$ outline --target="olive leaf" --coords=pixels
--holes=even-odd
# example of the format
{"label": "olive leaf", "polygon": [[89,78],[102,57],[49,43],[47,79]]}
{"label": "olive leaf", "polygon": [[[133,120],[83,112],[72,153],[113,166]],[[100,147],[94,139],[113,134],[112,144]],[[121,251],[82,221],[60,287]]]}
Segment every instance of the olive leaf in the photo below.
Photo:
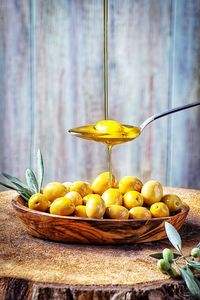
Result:
{"label": "olive leaf", "polygon": [[197,248],[199,248],[200,250],[200,241],[196,247]]}
{"label": "olive leaf", "polygon": [[200,272],[200,262],[196,261],[188,261],[188,265],[195,269],[196,271]]}
{"label": "olive leaf", "polygon": [[34,190],[35,193],[38,193],[39,191],[38,183],[36,177],[34,173],[31,169],[27,169],[26,172],[26,180],[29,188]]}
{"label": "olive leaf", "polygon": [[17,177],[13,176],[10,175],[4,172],[1,172],[1,175],[5,177],[8,180],[19,189],[25,190],[29,192],[31,196],[34,192],[33,190],[30,190],[30,188],[20,180]]}
{"label": "olive leaf", "polygon": [[182,245],[181,237],[180,236],[178,232],[174,227],[174,226],[167,222],[165,222],[165,228],[167,236],[172,245],[176,248],[177,252],[178,250],[180,254],[181,253]]}
{"label": "olive leaf", "polygon": [[43,182],[44,176],[44,166],[42,154],[40,150],[41,149],[38,149],[37,156],[37,167],[38,183],[38,187],[39,191],[41,190]]}
{"label": "olive leaf", "polygon": [[178,267],[182,277],[183,278],[185,282],[187,287],[192,295],[197,299],[200,299],[200,289],[198,284],[191,274],[187,268],[182,267]]}
{"label": "olive leaf", "polygon": [[29,195],[24,191],[21,189],[17,189],[17,188],[10,185],[6,184],[2,182],[0,182],[0,186],[1,185],[9,189],[11,189],[17,191],[21,197],[22,196],[27,202],[30,197],[30,195]]}
{"label": "olive leaf", "polygon": [[[157,252],[159,253],[153,253],[148,256],[155,258],[156,259],[162,259],[163,257],[163,253],[161,252]],[[174,254],[174,258],[181,257],[181,255],[177,253],[172,253]]]}
{"label": "olive leaf", "polygon": [[6,184],[2,182],[0,182],[0,186],[1,185],[9,189],[16,190],[16,188],[10,185]]}

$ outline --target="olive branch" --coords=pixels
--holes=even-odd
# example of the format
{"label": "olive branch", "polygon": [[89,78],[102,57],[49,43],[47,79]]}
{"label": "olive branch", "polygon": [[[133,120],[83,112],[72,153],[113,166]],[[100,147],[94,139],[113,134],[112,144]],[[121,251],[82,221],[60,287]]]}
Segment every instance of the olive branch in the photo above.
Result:
{"label": "olive branch", "polygon": [[[195,278],[194,272],[200,273],[200,260],[199,262],[200,254],[200,242],[196,247],[192,249],[190,255],[185,256],[182,251],[182,241],[180,236],[174,226],[167,222],[165,222],[165,228],[167,236],[169,240],[174,247],[179,253],[173,253],[170,249],[166,248],[160,253],[154,253],[149,255],[152,257],[158,259],[157,267],[161,272],[170,276],[174,278],[182,277],[185,282],[188,289],[194,298],[195,299],[200,299],[200,283],[197,278]],[[183,262],[185,263],[183,266]]]}
{"label": "olive branch", "polygon": [[16,177],[3,172],[0,173],[8,182],[9,180],[9,184],[0,181],[0,185],[9,189],[11,189],[17,191],[23,199],[27,202],[32,195],[36,193],[40,193],[42,187],[44,176],[44,166],[42,154],[40,150],[41,149],[38,149],[36,158],[37,162],[37,177],[35,174],[32,169],[28,168],[26,171],[26,183],[24,183],[19,179]]}

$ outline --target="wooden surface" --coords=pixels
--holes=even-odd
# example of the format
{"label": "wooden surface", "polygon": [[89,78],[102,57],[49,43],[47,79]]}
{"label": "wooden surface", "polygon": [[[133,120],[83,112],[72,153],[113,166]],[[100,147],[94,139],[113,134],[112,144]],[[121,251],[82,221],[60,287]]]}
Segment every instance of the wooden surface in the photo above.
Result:
{"label": "wooden surface", "polygon": [[[103,0],[61,0],[31,1],[0,0],[0,93],[1,105],[0,109],[1,137],[3,141],[0,145],[0,169],[24,178],[25,169],[34,163],[33,155],[39,146],[44,154],[46,170],[46,181],[91,180],[99,173],[107,169],[106,150],[103,145],[77,139],[66,134],[67,129],[89,123],[94,123],[103,118]],[[188,103],[200,98],[199,87],[200,7],[200,0],[147,0],[132,1],[109,0],[109,74],[110,117],[126,123],[139,125],[143,120],[152,114],[163,111],[174,106]],[[200,119],[200,109],[194,108],[156,122],[148,127],[136,141],[115,148],[113,152],[114,170],[117,177],[134,174],[144,181],[151,178],[172,186],[200,188],[200,137],[199,133]]]}
{"label": "wooden surface", "polygon": [[12,202],[13,207],[16,211],[18,217],[29,234],[35,237],[61,242],[74,243],[110,245],[121,244],[130,244],[143,243],[161,240],[166,238],[165,223],[166,221],[172,224],[178,230],[182,227],[188,214],[189,208],[187,205],[183,205],[181,211],[175,215],[167,218],[153,218],[149,220],[121,220],[101,219],[79,218],[75,217],[57,216],[32,210],[28,208],[24,200],[20,197],[16,197]]}
{"label": "wooden surface", "polygon": [[[161,242],[133,245],[107,246],[72,245],[60,243],[51,242],[31,237],[22,229],[20,224],[11,205],[11,200],[16,194],[12,192],[2,192],[0,196],[1,205],[0,210],[1,242],[0,247],[0,274],[1,278],[0,283],[0,298],[4,300],[6,296],[11,295],[9,299],[80,299],[119,299],[117,300],[126,299],[173,299],[175,294],[177,299],[192,299],[188,294],[182,281],[176,281],[172,280],[157,270],[155,260],[150,258],[149,254],[170,246],[169,242],[165,240]],[[168,191],[175,192],[191,207],[187,220],[181,231],[181,235],[183,239],[183,252],[188,253],[199,242],[200,222],[200,191],[179,189],[168,189]]]}

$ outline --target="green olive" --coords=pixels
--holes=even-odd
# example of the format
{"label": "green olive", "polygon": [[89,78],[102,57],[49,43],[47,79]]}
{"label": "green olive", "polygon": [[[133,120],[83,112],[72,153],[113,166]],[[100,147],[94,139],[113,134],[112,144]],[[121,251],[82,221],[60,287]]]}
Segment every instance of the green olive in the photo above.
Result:
{"label": "green olive", "polygon": [[166,272],[171,276],[169,277],[176,278],[178,275],[179,277],[179,275],[176,270],[176,269],[171,266],[169,270]]}
{"label": "green olive", "polygon": [[177,195],[173,194],[169,194],[164,196],[163,196],[161,200],[163,202],[167,205],[170,211],[171,212],[175,212],[180,211],[183,204],[182,201]]}
{"label": "green olive", "polygon": [[170,263],[172,263],[173,259],[174,259],[174,255],[172,251],[170,249],[166,248],[165,248],[162,253],[163,253],[163,258]]}
{"label": "green olive", "polygon": [[128,209],[127,209],[124,207],[120,205],[111,205],[111,206],[106,208],[106,215],[108,218],[115,219],[120,219],[125,220],[129,218],[129,213]]}
{"label": "green olive", "polygon": [[196,258],[200,257],[200,248],[193,248],[191,251],[191,256],[195,257]]}
{"label": "green olive", "polygon": [[157,268],[161,271],[166,274],[166,273],[171,267],[170,263],[164,259],[160,259],[157,263]]}
{"label": "green olive", "polygon": [[95,218],[99,219],[103,217],[106,208],[104,200],[102,199],[100,195],[96,194],[89,194],[88,197],[86,205],[86,214],[88,217],[89,218]]}
{"label": "green olive", "polygon": [[141,193],[144,199],[144,202],[149,206],[160,201],[163,195],[163,190],[162,186],[159,182],[151,180],[144,184],[142,188]]}

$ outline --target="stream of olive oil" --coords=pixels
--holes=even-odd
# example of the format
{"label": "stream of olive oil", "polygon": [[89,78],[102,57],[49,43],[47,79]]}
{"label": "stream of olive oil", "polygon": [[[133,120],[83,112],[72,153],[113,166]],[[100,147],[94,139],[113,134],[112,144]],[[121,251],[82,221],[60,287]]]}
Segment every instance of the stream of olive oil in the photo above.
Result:
{"label": "stream of olive oil", "polygon": [[[89,140],[92,140],[97,142],[101,142],[107,145],[108,151],[108,164],[109,178],[110,186],[112,186],[112,150],[113,146],[134,140],[138,136],[140,135],[141,131],[140,127],[131,126],[127,125],[121,125],[121,131],[116,131],[111,128],[106,131],[102,130],[98,130],[94,124],[92,125],[88,125],[71,129],[68,131],[78,137]],[[109,122],[109,107],[108,84],[108,0],[104,0],[103,4],[104,26],[104,61],[103,59],[104,71],[104,118]]]}
{"label": "stream of olive oil", "polygon": [[[108,120],[108,111],[109,107],[108,96],[108,0],[104,0],[104,114],[105,120]],[[113,145],[108,145],[108,164],[109,178],[109,182],[110,188],[112,185],[112,149]]]}

